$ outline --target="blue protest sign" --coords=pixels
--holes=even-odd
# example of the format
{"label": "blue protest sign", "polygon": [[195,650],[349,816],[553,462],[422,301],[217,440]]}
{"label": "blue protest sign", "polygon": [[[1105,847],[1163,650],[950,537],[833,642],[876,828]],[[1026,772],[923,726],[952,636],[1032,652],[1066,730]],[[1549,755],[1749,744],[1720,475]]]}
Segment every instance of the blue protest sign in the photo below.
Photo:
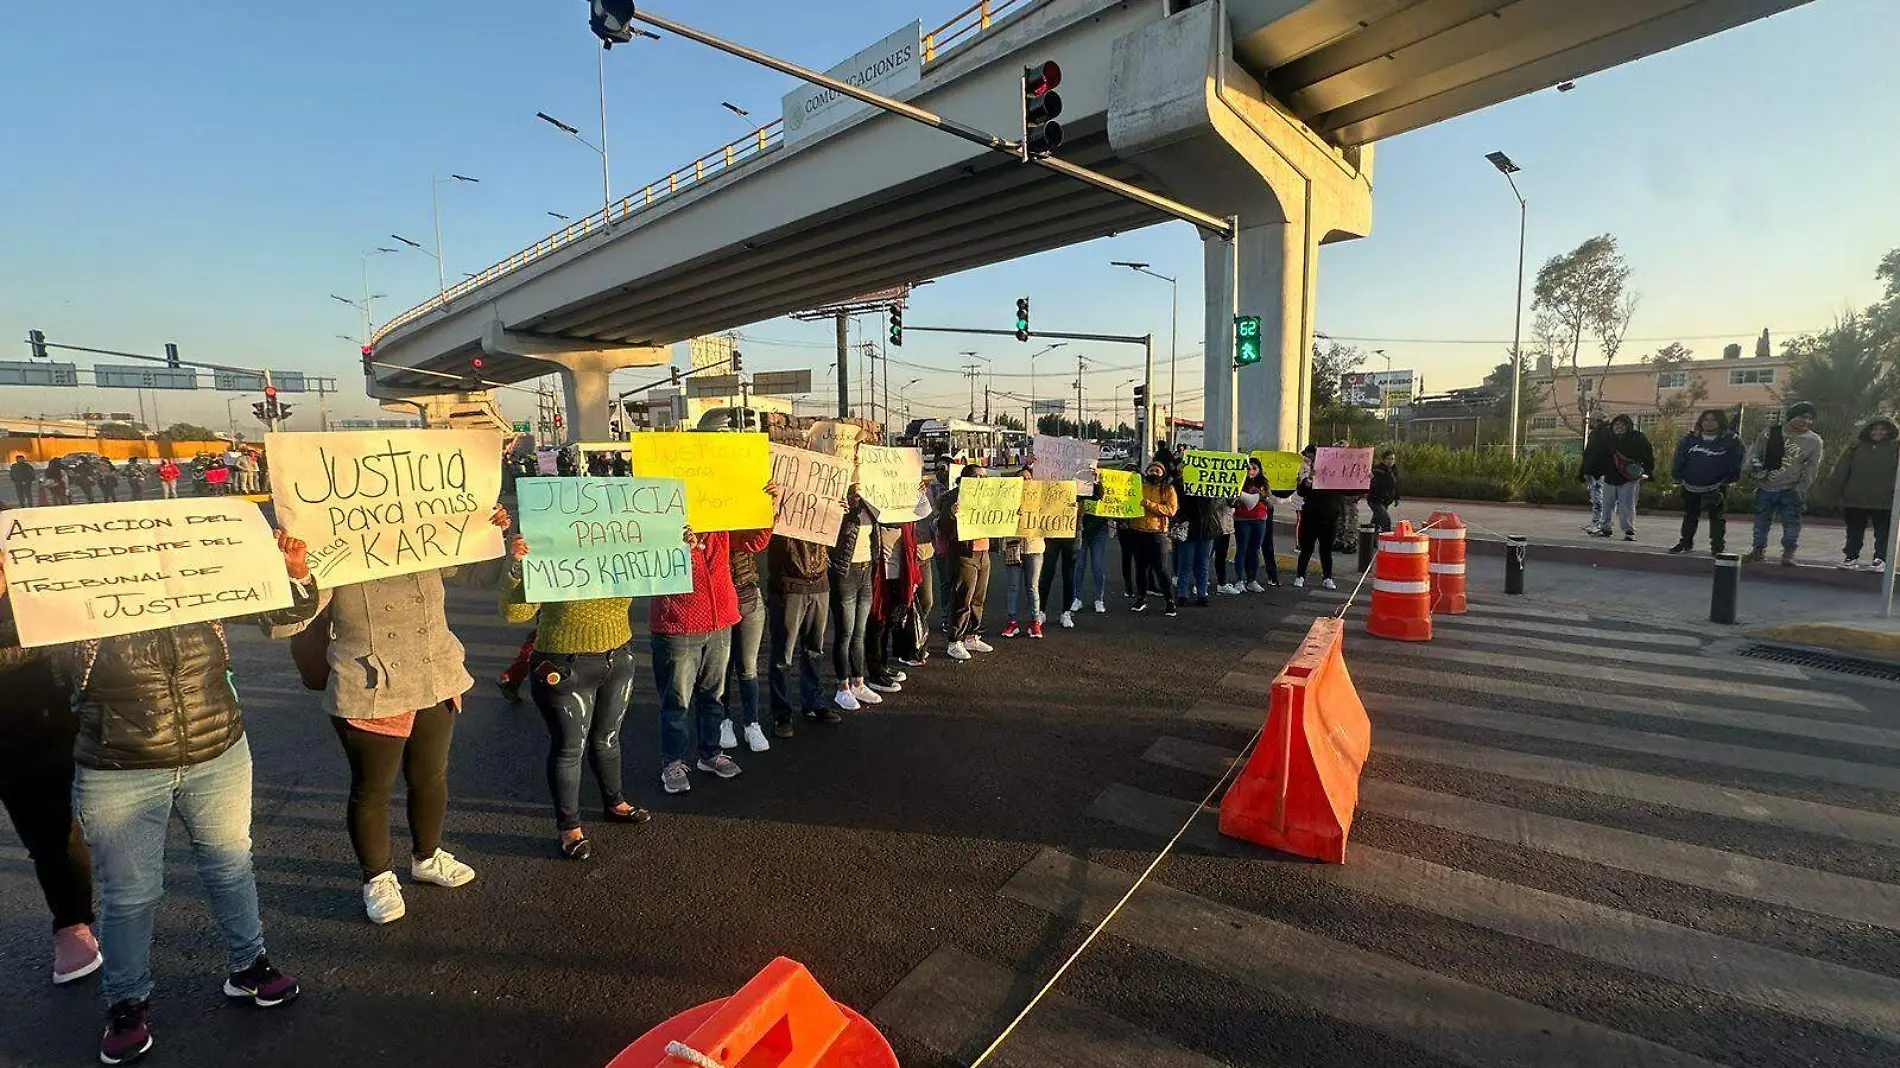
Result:
{"label": "blue protest sign", "polygon": [[582,478],[523,478],[516,481],[519,522],[530,551],[522,563],[525,600],[536,603],[615,597],[642,597],[689,592],[692,588],[691,561],[683,538],[686,521],[686,485],[678,479],[586,477]]}

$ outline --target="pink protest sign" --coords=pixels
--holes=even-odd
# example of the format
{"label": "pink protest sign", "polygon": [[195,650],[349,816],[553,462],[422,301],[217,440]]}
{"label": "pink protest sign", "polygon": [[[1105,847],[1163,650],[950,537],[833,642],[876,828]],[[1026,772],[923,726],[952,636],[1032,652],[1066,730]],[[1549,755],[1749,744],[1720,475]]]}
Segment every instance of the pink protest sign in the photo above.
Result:
{"label": "pink protest sign", "polygon": [[1374,450],[1370,448],[1321,447],[1316,449],[1312,485],[1315,490],[1369,490]]}

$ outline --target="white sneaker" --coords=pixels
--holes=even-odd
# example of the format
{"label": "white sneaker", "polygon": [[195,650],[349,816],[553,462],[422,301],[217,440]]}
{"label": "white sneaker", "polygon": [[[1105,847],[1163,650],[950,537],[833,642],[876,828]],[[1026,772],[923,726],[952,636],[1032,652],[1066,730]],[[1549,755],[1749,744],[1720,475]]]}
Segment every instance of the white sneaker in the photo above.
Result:
{"label": "white sneaker", "polygon": [[1332,578],[1324,578],[1322,581],[1322,587],[1327,590],[1337,590],[1337,585]]}
{"label": "white sneaker", "polygon": [[1073,614],[1073,610],[1061,613],[1059,619],[1061,627],[1068,629],[1074,628]]}
{"label": "white sneaker", "polygon": [[718,745],[722,749],[735,749],[738,743],[731,720],[721,721]]}
{"label": "white sneaker", "polygon": [[393,872],[384,872],[362,886],[362,896],[367,917],[373,923],[380,925],[390,923],[403,917],[406,913],[406,907],[397,877]]}
{"label": "white sneaker", "polygon": [[961,642],[952,642],[947,647],[946,654],[952,661],[961,662],[972,660],[972,656]]}
{"label": "white sneaker", "polygon": [[1887,566],[1887,562],[1881,558],[1874,558],[1869,566],[1869,569],[1876,572],[1884,572]]}
{"label": "white sneaker", "polygon": [[860,704],[853,692],[848,688],[841,688],[834,697],[834,703],[840,710],[853,711],[859,710]]}
{"label": "white sneaker", "polygon": [[993,646],[991,646],[979,637],[973,637],[965,640],[963,644],[967,650],[979,653],[990,653],[995,651]]}
{"label": "white sneaker", "polygon": [[883,703],[883,697],[863,683],[859,682],[853,685],[850,691],[851,695],[862,705],[877,705]]}
{"label": "white sneaker", "polygon": [[1305,580],[1303,576],[1297,577],[1292,581],[1292,587],[1297,589],[1304,588],[1305,584]]}
{"label": "white sneaker", "polygon": [[1093,604],[1093,611],[1098,614],[1103,614],[1107,612],[1104,600],[1097,599]]}
{"label": "white sneaker", "polygon": [[759,724],[755,723],[746,726],[743,733],[748,748],[753,752],[764,752],[770,750],[770,744]]}
{"label": "white sneaker", "polygon": [[1266,588],[1256,581],[1250,581],[1244,587],[1248,592],[1261,593],[1266,592]]}
{"label": "white sneaker", "polygon": [[1584,526],[1583,530],[1586,534],[1594,536],[1600,534],[1602,527],[1598,524],[1592,523]]}
{"label": "white sneaker", "polygon": [[411,873],[414,880],[448,888],[461,887],[475,880],[476,874],[474,869],[456,859],[452,854],[438,848],[431,857],[419,861],[412,858]]}
{"label": "white sneaker", "polygon": [[[1071,613],[1083,611],[1084,606],[1084,602],[1078,598],[1073,600],[1068,610]],[[1101,602],[1097,602],[1098,606]]]}

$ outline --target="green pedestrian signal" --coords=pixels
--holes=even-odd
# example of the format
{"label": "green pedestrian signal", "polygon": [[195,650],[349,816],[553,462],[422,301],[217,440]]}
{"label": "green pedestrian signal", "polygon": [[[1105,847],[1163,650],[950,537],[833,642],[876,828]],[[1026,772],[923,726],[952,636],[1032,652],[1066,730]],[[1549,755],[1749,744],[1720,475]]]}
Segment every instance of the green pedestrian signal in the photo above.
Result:
{"label": "green pedestrian signal", "polygon": [[1262,360],[1260,331],[1261,321],[1259,316],[1244,315],[1235,317],[1235,366],[1240,367],[1258,363]]}

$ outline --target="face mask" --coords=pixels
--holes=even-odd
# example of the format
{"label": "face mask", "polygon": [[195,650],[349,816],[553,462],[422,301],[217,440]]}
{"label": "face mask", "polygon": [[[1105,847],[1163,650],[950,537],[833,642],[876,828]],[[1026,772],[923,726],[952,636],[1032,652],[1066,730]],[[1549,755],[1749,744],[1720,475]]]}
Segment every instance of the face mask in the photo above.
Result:
{"label": "face mask", "polygon": [[1144,476],[1144,480],[1147,484],[1156,485],[1161,482],[1161,476],[1150,474]]}

